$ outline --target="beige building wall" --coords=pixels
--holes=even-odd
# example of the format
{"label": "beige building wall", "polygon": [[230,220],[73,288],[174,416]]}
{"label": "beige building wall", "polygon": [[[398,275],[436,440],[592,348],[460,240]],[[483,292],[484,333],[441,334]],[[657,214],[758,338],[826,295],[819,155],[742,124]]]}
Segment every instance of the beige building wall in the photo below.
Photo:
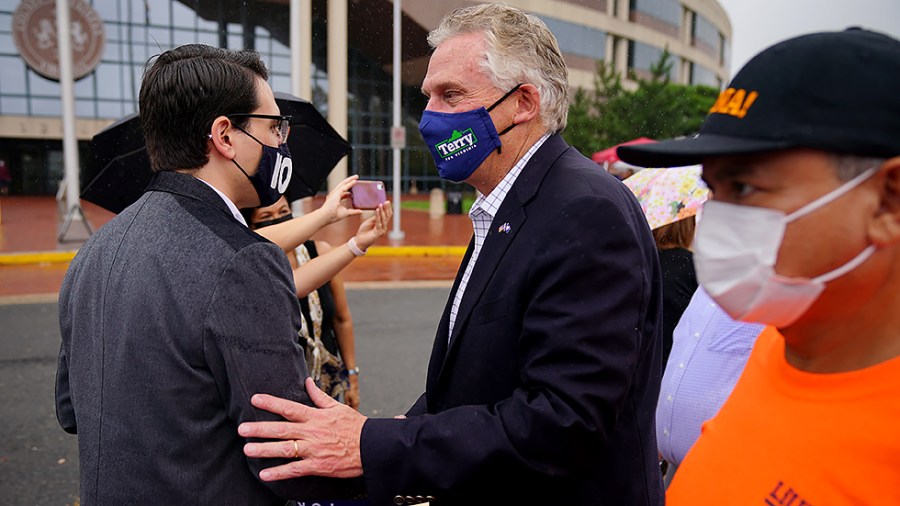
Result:
{"label": "beige building wall", "polygon": [[[598,29],[607,33],[607,45],[610,38],[624,41],[619,47],[614,60],[619,71],[626,76],[627,64],[627,41],[632,40],[660,48],[668,48],[678,66],[681,61],[693,62],[711,70],[724,82],[728,82],[729,74],[724,62],[691,45],[690,24],[682,21],[681,32],[678,37],[673,37],[646,26],[629,21],[628,0],[608,0],[606,13],[578,4],[591,3],[562,0],[507,0],[507,3],[538,14]],[[703,15],[718,28],[728,42],[732,39],[731,25],[723,8],[714,0],[681,0],[682,6]],[[593,68],[584,68],[584,64],[575,66],[570,64],[570,84],[574,87],[591,87],[593,82]],[[689,76],[684,73],[680,73],[678,82],[687,83]],[[613,4],[619,1],[618,16],[613,16]],[[612,54],[611,50],[607,48],[607,53]]]}
{"label": "beige building wall", "polygon": [[[62,117],[47,117],[8,115],[0,115],[0,138],[25,139],[58,140],[63,138]],[[94,119],[76,119],[75,125],[76,139],[89,141],[95,134],[111,124],[114,120]]]}
{"label": "beige building wall", "polygon": [[[683,8],[681,28],[678,36],[667,35],[650,27],[629,21],[629,0],[515,0],[502,0],[505,3],[539,15],[600,30],[607,34],[605,55],[598,55],[598,59],[613,60],[617,68],[623,75],[627,75],[627,61],[628,41],[632,40],[660,48],[668,47],[678,70],[678,82],[688,83],[690,62],[701,65],[714,72],[723,83],[729,80],[729,69],[716,56],[712,56],[691,44],[690,21],[688,10],[701,14],[717,27],[729,44],[732,38],[732,28],[726,13],[717,0],[679,0]],[[478,3],[464,0],[449,0],[442,2],[440,9],[435,9],[432,2],[407,1],[403,3],[403,10],[427,30],[435,28],[443,15],[455,8]],[[587,88],[592,86],[596,63],[585,57],[567,54],[566,57],[570,72],[570,85],[574,88],[580,87]],[[415,69],[423,72],[428,62],[414,62]],[[605,3],[605,10],[600,10],[596,6]],[[618,10],[613,8],[618,1]]]}

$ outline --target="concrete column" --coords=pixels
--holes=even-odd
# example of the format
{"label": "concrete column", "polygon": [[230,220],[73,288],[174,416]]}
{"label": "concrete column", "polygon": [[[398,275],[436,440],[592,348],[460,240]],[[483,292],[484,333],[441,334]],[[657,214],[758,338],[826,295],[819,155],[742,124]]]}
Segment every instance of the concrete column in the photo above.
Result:
{"label": "concrete column", "polygon": [[611,0],[617,2],[618,2],[617,17],[621,19],[628,20],[630,15],[629,5],[629,0]]}
{"label": "concrete column", "polygon": [[614,64],[614,59],[615,43],[616,37],[610,33],[606,35],[605,43],[604,62],[608,65]]}
{"label": "concrete column", "polygon": [[[348,139],[348,49],[347,33],[348,19],[348,9],[347,0],[327,0],[327,58],[328,80],[328,121],[339,134]],[[333,188],[348,175],[348,164],[345,156],[337,165],[328,177],[328,185],[329,189]]]}
{"label": "concrete column", "polygon": [[311,78],[312,64],[312,9],[311,0],[291,0],[290,9],[290,24],[292,93],[297,96],[306,100],[312,101],[312,82]]}
{"label": "concrete column", "polygon": [[692,43],[692,29],[693,19],[695,14],[689,8],[683,8],[683,13],[681,27],[681,40],[686,46],[690,47]]}
{"label": "concrete column", "polygon": [[[312,102],[312,9],[311,0],[291,0],[290,5],[291,78],[291,93]],[[308,197],[304,199],[295,200],[290,203],[293,216],[298,217],[310,212],[312,205],[312,198]]]}
{"label": "concrete column", "polygon": [[621,37],[618,41],[616,48],[616,54],[615,58],[616,70],[623,76],[628,76],[628,52],[629,40]]}

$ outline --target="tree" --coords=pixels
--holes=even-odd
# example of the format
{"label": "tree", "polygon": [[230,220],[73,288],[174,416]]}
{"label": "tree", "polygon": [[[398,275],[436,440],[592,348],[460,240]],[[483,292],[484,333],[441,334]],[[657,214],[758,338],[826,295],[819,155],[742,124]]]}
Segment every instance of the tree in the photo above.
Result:
{"label": "tree", "polygon": [[657,139],[662,139],[690,135],[696,132],[718,95],[718,89],[709,86],[672,84],[668,79],[673,64],[668,50],[664,50],[658,61],[651,66],[649,78],[635,77],[638,85],[634,91],[627,90],[622,86],[621,77],[609,63],[599,61],[592,91],[577,89],[570,105],[568,125],[563,133],[564,139],[588,157],[595,152],[641,136]]}

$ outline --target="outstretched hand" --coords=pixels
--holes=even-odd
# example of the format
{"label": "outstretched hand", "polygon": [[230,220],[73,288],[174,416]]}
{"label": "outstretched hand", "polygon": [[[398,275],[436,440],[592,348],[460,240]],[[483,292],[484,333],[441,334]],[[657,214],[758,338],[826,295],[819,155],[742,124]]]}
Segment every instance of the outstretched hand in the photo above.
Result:
{"label": "outstretched hand", "polygon": [[256,394],[250,400],[255,407],[283,416],[288,421],[254,422],[244,422],[238,428],[238,432],[242,437],[280,440],[260,443],[247,443],[244,447],[245,456],[256,458],[278,458],[299,459],[283,465],[262,470],[259,477],[263,481],[273,481],[312,475],[339,478],[351,478],[363,475],[360,451],[360,438],[363,425],[367,418],[350,407],[335,400],[319,389],[311,378],[306,378],[306,388],[316,408],[265,394]]}
{"label": "outstretched hand", "polygon": [[360,215],[363,211],[344,205],[344,201],[351,198],[350,190],[356,183],[359,177],[358,175],[352,175],[343,180],[333,189],[328,193],[324,202],[320,209],[328,216],[328,223],[333,223],[344,219],[350,216]]}
{"label": "outstretched hand", "polygon": [[361,223],[356,235],[356,242],[359,247],[364,250],[373,244],[386,233],[393,215],[392,207],[390,201],[386,201],[378,206],[375,210],[375,214]]}

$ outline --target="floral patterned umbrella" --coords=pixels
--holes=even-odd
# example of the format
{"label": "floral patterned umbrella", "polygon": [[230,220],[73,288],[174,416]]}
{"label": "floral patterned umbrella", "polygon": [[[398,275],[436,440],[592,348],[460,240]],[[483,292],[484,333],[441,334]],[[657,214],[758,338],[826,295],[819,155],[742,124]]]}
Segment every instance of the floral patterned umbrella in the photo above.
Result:
{"label": "floral patterned umbrella", "polygon": [[709,190],[701,179],[701,165],[660,169],[644,169],[622,181],[637,197],[652,230],[694,215],[708,197]]}

